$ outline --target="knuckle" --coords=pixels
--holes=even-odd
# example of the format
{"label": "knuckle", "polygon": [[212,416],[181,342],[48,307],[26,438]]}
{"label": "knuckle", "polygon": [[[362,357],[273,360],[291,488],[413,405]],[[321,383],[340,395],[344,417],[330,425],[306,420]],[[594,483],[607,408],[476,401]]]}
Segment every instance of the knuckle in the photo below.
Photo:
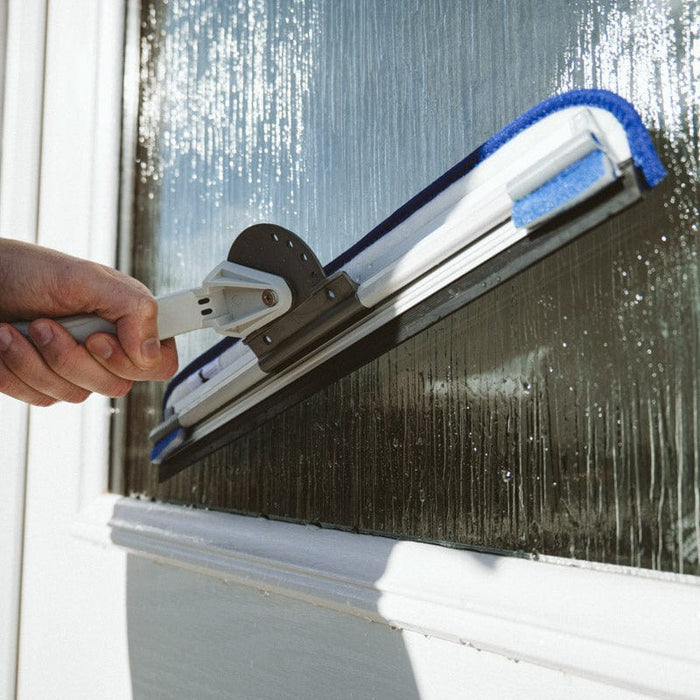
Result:
{"label": "knuckle", "polygon": [[128,283],[134,288],[148,296],[152,296],[149,288],[145,284],[138,280],[132,277],[127,277]]}
{"label": "knuckle", "polygon": [[17,343],[15,343],[3,354],[3,361],[8,371],[9,372],[22,375],[31,371],[31,368],[36,358],[36,353],[31,351],[25,353],[19,348]]}
{"label": "knuckle", "polygon": [[118,382],[114,382],[105,393],[108,397],[117,398],[122,397],[129,393],[133,385],[133,382],[128,380],[123,380]]}
{"label": "knuckle", "polygon": [[42,396],[36,398],[31,401],[31,404],[35,406],[44,408],[49,407],[57,403],[57,399],[49,396],[42,395]]}
{"label": "knuckle", "polygon": [[83,402],[90,396],[91,392],[87,390],[79,388],[76,388],[66,393],[62,400],[71,403],[77,404]]}
{"label": "knuckle", "polygon": [[144,294],[139,296],[136,306],[136,310],[139,317],[145,320],[151,321],[157,319],[158,309],[158,305],[156,299],[149,294]]}
{"label": "knuckle", "polygon": [[44,360],[56,374],[63,376],[69,373],[74,365],[76,360],[76,352],[77,346],[67,347],[62,343],[52,342],[43,349],[41,353]]}
{"label": "knuckle", "polygon": [[71,353],[62,350],[61,349],[49,358],[45,358],[50,366],[56,374],[63,375],[66,373],[71,363]]}

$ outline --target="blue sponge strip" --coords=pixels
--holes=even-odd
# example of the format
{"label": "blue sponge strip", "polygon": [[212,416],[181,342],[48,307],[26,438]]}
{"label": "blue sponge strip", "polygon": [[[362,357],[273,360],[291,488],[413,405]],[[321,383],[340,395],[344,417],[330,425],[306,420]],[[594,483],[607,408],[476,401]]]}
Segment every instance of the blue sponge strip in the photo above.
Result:
{"label": "blue sponge strip", "polygon": [[[550,114],[569,107],[582,106],[599,107],[611,113],[625,129],[634,163],[641,172],[649,186],[653,187],[664,178],[666,171],[655,151],[651,138],[640,118],[631,104],[614,93],[603,90],[574,90],[545,100],[520,116],[440,177],[388,217],[355,244],[324,267],[326,274],[331,274],[339,270],[352,259],[433,199],[444,190],[462,177],[523,131]],[[169,382],[163,401],[164,408],[172,391],[189,376],[199,370],[239,340],[226,337],[190,363]]]}
{"label": "blue sponge strip", "polygon": [[542,218],[573,203],[584,193],[600,181],[609,177],[610,167],[606,155],[601,151],[593,151],[570,166],[535,190],[513,204],[511,218],[516,227],[528,227]]}
{"label": "blue sponge strip", "polygon": [[157,464],[161,461],[161,455],[169,448],[174,449],[184,442],[185,434],[184,428],[178,427],[155,444],[151,450],[150,461]]}

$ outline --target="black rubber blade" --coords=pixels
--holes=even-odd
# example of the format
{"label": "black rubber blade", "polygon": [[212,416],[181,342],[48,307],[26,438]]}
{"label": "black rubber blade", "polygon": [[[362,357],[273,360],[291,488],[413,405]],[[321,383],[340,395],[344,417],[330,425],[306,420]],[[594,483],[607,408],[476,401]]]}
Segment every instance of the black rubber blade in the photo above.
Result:
{"label": "black rubber blade", "polygon": [[292,309],[311,296],[313,290],[326,279],[323,268],[313,251],[299,236],[280,226],[267,223],[260,223],[246,228],[234,240],[227,257],[228,261],[280,276],[285,279],[293,294]]}

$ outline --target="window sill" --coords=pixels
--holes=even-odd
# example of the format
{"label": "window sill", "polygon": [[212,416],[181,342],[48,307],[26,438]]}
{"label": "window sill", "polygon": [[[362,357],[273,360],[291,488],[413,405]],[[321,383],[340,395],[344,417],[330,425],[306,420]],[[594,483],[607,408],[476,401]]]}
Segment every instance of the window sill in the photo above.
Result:
{"label": "window sill", "polygon": [[465,645],[637,692],[670,695],[693,695],[700,680],[700,579],[554,558],[539,561],[444,548],[438,546],[342,532],[105,495],[85,509],[74,526],[73,534],[104,546],[121,546],[133,553],[213,577],[294,598],[376,622]]}

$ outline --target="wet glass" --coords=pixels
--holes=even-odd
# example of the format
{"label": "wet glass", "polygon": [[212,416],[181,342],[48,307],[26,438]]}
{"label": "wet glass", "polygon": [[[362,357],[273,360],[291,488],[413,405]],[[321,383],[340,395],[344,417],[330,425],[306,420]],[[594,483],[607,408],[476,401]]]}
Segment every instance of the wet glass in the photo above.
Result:
{"label": "wet glass", "polygon": [[[700,121],[700,12],[694,2],[575,2],[563,14],[560,2],[360,1],[350,3],[241,0],[237,2],[145,1],[142,20],[138,171],[135,193],[134,270],[158,293],[195,285],[225,255],[236,232],[264,219],[294,229],[327,262],[521,112],[556,92],[582,87],[609,88],[633,103],[651,132],[670,177],[643,202],[350,375],[339,380],[162,485],[148,465],[146,431],[158,421],[160,386],[138,387],[129,402],[125,491],[171,501],[472,547],[554,555],[700,574],[700,491],[698,197],[698,125]],[[178,342],[185,362],[218,339],[202,332]]]}

